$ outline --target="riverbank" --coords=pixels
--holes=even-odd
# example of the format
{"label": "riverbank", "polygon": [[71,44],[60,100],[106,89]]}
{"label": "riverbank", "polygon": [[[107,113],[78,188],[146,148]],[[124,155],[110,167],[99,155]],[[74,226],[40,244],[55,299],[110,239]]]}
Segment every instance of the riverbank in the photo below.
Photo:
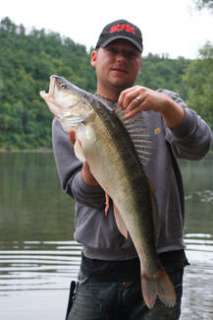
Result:
{"label": "riverbank", "polygon": [[52,153],[52,149],[50,148],[46,148],[30,149],[8,149],[0,148],[0,154],[3,153],[43,153],[41,154],[48,153]]}
{"label": "riverbank", "polygon": [[[39,153],[43,154],[48,153],[52,153],[52,148],[46,148],[30,149],[8,149],[0,148],[0,154],[3,153]],[[213,159],[213,146],[208,153],[205,157],[205,158],[207,157],[211,159]]]}

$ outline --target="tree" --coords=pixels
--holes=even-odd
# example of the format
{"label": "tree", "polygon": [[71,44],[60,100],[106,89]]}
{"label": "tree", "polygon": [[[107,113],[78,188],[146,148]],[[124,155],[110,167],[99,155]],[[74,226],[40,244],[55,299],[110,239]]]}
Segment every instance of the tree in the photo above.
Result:
{"label": "tree", "polygon": [[169,57],[150,54],[149,53],[147,57],[143,58],[143,62],[142,71],[138,79],[138,83],[150,88],[155,89],[161,88],[163,89],[167,89],[178,92],[182,97],[186,98],[187,94],[185,86],[182,79],[186,69],[190,62],[190,60],[180,57],[177,59],[170,59]]}
{"label": "tree", "polygon": [[[89,59],[90,54],[84,45],[79,44],[68,38],[62,37],[57,33],[44,31],[44,29],[27,31],[23,25],[16,26],[9,18],[4,18],[0,23],[0,149],[35,149],[47,147],[51,147],[51,123],[52,117],[46,105],[39,95],[39,90],[48,90],[49,78],[50,74],[57,74],[63,76],[75,84],[88,91],[95,92],[96,88],[96,84],[95,73],[90,66]],[[144,68],[138,79],[139,84],[155,89],[160,87],[179,92],[185,99],[187,96],[187,88],[184,84],[182,78],[184,73],[190,62],[184,58],[172,59],[165,55],[161,56],[150,54],[143,59]],[[207,50],[211,55],[211,49]]]}
{"label": "tree", "polygon": [[198,9],[207,8],[211,10],[213,9],[213,0],[195,0],[195,3]]}
{"label": "tree", "polygon": [[89,91],[95,91],[95,78],[89,64],[89,55],[86,50],[85,46],[76,43],[70,39],[62,37],[57,33],[47,33],[44,29],[40,30],[33,29],[28,33],[23,25],[17,26],[7,17],[0,21],[0,127],[0,149],[34,149],[46,147],[51,147],[51,124],[52,116],[43,101],[39,95],[39,91],[43,89],[48,90],[49,77],[52,73],[62,75],[74,83]]}
{"label": "tree", "polygon": [[213,45],[208,42],[200,51],[200,56],[197,60],[192,61],[188,68],[184,77],[185,82],[188,89],[188,105],[195,110],[208,122],[213,130],[213,68]]}
{"label": "tree", "polygon": [[0,29],[5,31],[15,33],[16,31],[16,25],[7,17],[5,17],[5,18],[1,20],[0,25]]}

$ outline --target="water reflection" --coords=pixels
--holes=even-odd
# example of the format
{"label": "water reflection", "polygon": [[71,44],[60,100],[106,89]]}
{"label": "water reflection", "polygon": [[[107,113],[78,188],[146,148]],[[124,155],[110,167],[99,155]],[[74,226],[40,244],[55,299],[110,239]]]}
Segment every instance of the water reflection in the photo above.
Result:
{"label": "water reflection", "polygon": [[[69,197],[61,192],[56,173],[52,154],[9,154],[0,156],[0,291],[0,318],[6,320],[13,320],[15,314],[17,319],[27,320],[48,319],[55,320],[64,319],[68,294],[68,290],[71,279],[76,279],[80,261],[80,246],[72,239],[73,227],[73,204]],[[186,217],[185,240],[187,252],[191,265],[186,268],[184,283],[183,310],[181,320],[189,319],[196,320],[204,319],[213,320],[213,289],[211,285],[213,281],[213,175],[212,165],[213,160],[206,160],[198,163],[182,162],[182,168],[186,190]],[[11,314],[11,304],[14,308]]]}
{"label": "water reflection", "polygon": [[52,154],[20,154],[0,154],[0,240],[16,241],[21,240],[69,240],[72,238],[73,219],[72,210],[72,202],[69,197],[61,192],[56,174],[55,163],[54,165]]}

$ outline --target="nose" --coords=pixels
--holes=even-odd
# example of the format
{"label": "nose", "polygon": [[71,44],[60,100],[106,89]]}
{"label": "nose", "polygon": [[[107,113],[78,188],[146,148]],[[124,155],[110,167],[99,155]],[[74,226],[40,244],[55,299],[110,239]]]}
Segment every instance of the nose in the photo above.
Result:
{"label": "nose", "polygon": [[119,61],[126,61],[127,60],[127,56],[125,52],[120,50],[119,50],[116,55],[116,60]]}

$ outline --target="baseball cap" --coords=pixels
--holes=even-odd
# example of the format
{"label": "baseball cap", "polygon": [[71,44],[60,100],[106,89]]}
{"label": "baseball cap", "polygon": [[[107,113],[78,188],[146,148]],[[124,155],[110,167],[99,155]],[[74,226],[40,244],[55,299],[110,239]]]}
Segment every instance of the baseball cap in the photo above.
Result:
{"label": "baseball cap", "polygon": [[119,39],[124,39],[130,42],[141,52],[143,51],[143,41],[141,32],[139,28],[135,25],[127,21],[128,20],[120,19],[122,20],[117,20],[106,25],[102,31],[100,35],[97,43],[95,48],[97,49],[101,47],[105,47],[108,45],[112,42]]}

